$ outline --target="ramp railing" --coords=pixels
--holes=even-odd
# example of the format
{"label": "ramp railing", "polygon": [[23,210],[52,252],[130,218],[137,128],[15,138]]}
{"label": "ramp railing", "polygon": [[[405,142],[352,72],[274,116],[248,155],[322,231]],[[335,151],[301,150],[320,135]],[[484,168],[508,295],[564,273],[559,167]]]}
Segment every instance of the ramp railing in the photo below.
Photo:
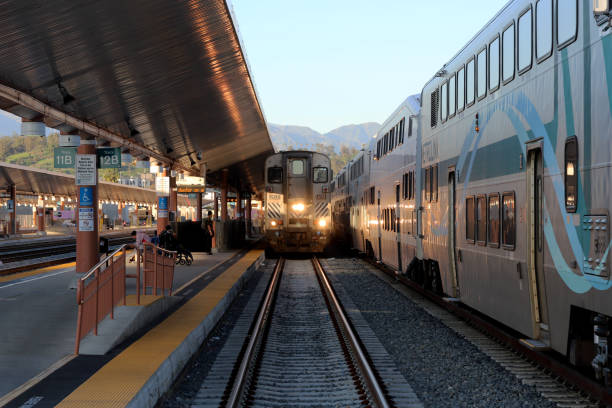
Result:
{"label": "ramp railing", "polygon": [[[143,264],[144,280],[142,289],[144,294],[147,294],[147,289],[150,288],[153,295],[157,295],[159,288],[161,291],[161,295],[164,296],[167,290],[170,297],[172,294],[174,273],[174,269],[176,262],[177,252],[164,249],[149,243],[143,243]],[[140,266],[140,262],[137,264]]]}
{"label": "ramp railing", "polygon": [[[93,330],[94,335],[98,335],[98,325],[106,317],[114,318],[114,308],[120,304],[126,305],[126,278],[136,278],[136,288],[137,304],[140,304],[140,294],[147,294],[147,288],[151,288],[152,294],[156,296],[160,288],[161,296],[172,295],[175,262],[177,255],[176,251],[169,251],[148,243],[143,243],[142,248],[136,250],[137,264],[135,275],[126,273],[126,264],[127,260],[126,251],[127,245],[123,245],[101,261],[79,279],[77,289],[78,316],[75,349],[75,354],[79,354],[80,341]],[[141,279],[141,264],[144,275]]]}
{"label": "ramp railing", "polygon": [[93,330],[97,336],[98,324],[108,315],[114,319],[114,307],[122,301],[125,306],[126,286],[126,245],[122,245],[107,257],[94,266],[91,270],[79,279],[77,289],[78,316],[75,349],[75,354],[79,353],[80,340]]}

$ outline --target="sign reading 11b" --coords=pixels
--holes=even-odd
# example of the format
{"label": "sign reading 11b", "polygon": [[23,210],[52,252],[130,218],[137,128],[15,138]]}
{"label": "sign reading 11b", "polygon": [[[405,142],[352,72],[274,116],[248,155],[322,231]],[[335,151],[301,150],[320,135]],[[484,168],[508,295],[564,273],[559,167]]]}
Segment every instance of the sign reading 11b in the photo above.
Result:
{"label": "sign reading 11b", "polygon": [[72,147],[54,147],[54,168],[70,168],[75,169],[75,162],[76,148]]}

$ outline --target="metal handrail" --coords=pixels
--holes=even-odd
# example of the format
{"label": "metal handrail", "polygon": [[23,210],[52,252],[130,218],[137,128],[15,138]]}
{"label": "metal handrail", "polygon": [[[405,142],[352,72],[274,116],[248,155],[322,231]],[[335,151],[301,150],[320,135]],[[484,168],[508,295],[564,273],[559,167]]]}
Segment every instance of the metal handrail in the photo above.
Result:
{"label": "metal handrail", "polygon": [[94,272],[120,251],[121,251],[129,244],[123,244],[109,255],[92,267],[88,272],[83,275],[80,279],[84,281],[88,279]]}
{"label": "metal handrail", "polygon": [[313,256],[312,262],[316,272],[320,277],[322,282],[339,318],[345,333],[357,358],[357,362],[363,374],[377,406],[383,408],[387,408],[391,406],[386,397],[378,381],[370,364],[369,364],[365,354],[360,345],[357,337],[353,331],[347,318],[323,269],[318,259]]}

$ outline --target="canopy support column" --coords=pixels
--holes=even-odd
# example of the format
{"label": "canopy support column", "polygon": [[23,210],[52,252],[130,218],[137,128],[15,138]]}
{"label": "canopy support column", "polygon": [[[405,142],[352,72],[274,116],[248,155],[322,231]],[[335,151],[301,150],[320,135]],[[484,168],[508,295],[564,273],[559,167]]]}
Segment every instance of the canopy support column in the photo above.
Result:
{"label": "canopy support column", "polygon": [[[77,215],[76,213],[77,227],[76,262],[76,272],[81,274],[89,271],[99,260],[98,203],[98,181],[96,165],[97,161],[96,154],[96,142],[94,137],[86,133],[80,133],[81,137],[80,144],[77,150],[76,180],[77,188]],[[89,177],[84,175],[89,173]],[[93,170],[93,178],[91,173]]]}

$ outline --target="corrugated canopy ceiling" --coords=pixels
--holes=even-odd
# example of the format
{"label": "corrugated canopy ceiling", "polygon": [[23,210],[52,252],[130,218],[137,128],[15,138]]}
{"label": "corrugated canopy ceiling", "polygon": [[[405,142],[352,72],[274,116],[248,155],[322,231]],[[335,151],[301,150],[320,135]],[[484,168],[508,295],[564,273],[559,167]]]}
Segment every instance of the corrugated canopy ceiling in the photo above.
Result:
{"label": "corrugated canopy ceiling", "polygon": [[[197,152],[201,152],[208,169],[214,172],[226,167],[233,167],[234,177],[240,177],[247,183],[261,184],[263,180],[263,161],[252,159],[272,153],[273,149],[241,46],[228,6],[224,0],[80,0],[0,0],[0,82],[26,93],[56,108],[140,143],[189,167],[192,159],[197,162]],[[0,108],[20,114],[20,107],[5,102]],[[249,165],[236,165],[245,160]]]}

